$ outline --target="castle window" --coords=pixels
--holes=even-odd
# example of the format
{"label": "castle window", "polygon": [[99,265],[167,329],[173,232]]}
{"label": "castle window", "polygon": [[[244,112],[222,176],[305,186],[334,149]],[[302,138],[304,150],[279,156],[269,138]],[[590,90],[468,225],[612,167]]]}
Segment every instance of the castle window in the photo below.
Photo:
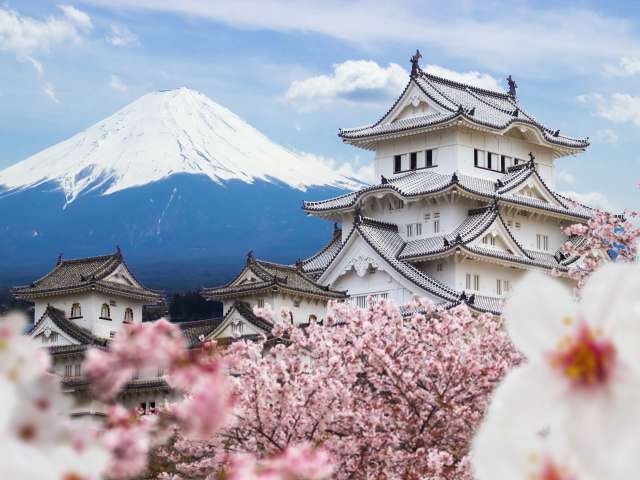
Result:
{"label": "castle window", "polygon": [[80,377],[81,375],[81,364],[75,364],[74,367],[74,374],[76,377]]}
{"label": "castle window", "polygon": [[402,159],[401,155],[395,155],[394,158],[394,173],[398,173],[402,171]]}
{"label": "castle window", "polygon": [[65,365],[65,372],[64,376],[67,377],[71,377],[73,373],[73,365]]}
{"label": "castle window", "polygon": [[406,224],[407,237],[419,236],[422,235],[422,224],[419,222],[416,223]]}
{"label": "castle window", "polygon": [[438,272],[442,272],[443,270],[443,265],[442,263],[438,263],[436,266],[436,271]]}
{"label": "castle window", "polygon": [[495,245],[495,237],[491,235],[487,235],[482,238],[482,243],[486,245],[496,246]]}
{"label": "castle window", "polygon": [[537,249],[539,250],[548,251],[549,245],[549,239],[547,235],[537,234],[536,237],[537,243],[536,241]]}
{"label": "castle window", "polygon": [[159,367],[157,371],[157,377],[160,378],[164,376],[164,368],[160,367]]}
{"label": "castle window", "polygon": [[125,310],[124,315],[124,322],[127,323],[133,323],[133,310],[129,307],[128,306]]}
{"label": "castle window", "polygon": [[496,284],[496,292],[498,295],[502,295],[508,293],[510,290],[510,284],[509,280],[497,279]]}
{"label": "castle window", "polygon": [[80,303],[73,303],[71,308],[71,312],[70,319],[81,318],[82,316]]}
{"label": "castle window", "polygon": [[410,154],[410,169],[412,170],[416,170],[417,168],[417,152],[413,152],[411,153]]}
{"label": "castle window", "polygon": [[242,335],[243,331],[243,322],[239,321],[232,323],[232,331],[233,335],[238,336]]}
{"label": "castle window", "polygon": [[466,280],[465,284],[465,288],[469,290],[471,289],[471,274],[467,273],[465,279]]}
{"label": "castle window", "polygon": [[479,291],[480,289],[480,276],[478,275],[474,275],[473,278],[473,288],[475,291]]}
{"label": "castle window", "polygon": [[432,150],[426,150],[425,154],[426,156],[426,167],[428,168],[437,166],[437,164],[435,161],[434,154],[434,150],[430,149]]}
{"label": "castle window", "polygon": [[439,233],[440,231],[440,220],[438,219],[433,221],[433,232],[435,233]]}
{"label": "castle window", "polygon": [[505,155],[501,155],[501,166],[500,171],[504,173],[506,172],[508,165],[508,161],[509,159],[510,158]]}
{"label": "castle window", "polygon": [[264,299],[258,299],[257,302],[257,307],[260,308],[264,308],[265,303]]}
{"label": "castle window", "polygon": [[298,299],[297,299],[293,301],[293,304],[295,308],[299,308],[301,303],[302,302]]}
{"label": "castle window", "polygon": [[104,303],[101,307],[101,311],[100,316],[101,319],[111,320],[110,312],[110,308],[108,304]]}
{"label": "castle window", "polygon": [[357,307],[362,308],[364,308],[363,309],[367,307],[367,295],[357,295],[355,301],[356,299],[356,303]]}

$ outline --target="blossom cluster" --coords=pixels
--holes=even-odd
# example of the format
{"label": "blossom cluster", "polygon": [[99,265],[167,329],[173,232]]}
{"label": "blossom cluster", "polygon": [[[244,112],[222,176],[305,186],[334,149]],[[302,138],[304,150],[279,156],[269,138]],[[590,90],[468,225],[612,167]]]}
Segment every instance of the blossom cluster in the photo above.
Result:
{"label": "blossom cluster", "polygon": [[108,451],[99,440],[96,431],[89,426],[80,422],[70,422],[69,415],[71,406],[69,398],[64,395],[58,378],[49,372],[49,356],[23,334],[27,321],[22,315],[12,314],[0,320],[0,397],[2,401],[0,412],[0,430],[2,437],[2,460],[0,464],[0,478],[13,478],[22,480],[51,478],[56,479],[100,479],[107,471]]}
{"label": "blossom cluster", "polygon": [[[175,469],[187,478],[210,478],[221,465],[252,468],[256,458],[263,472],[273,467],[272,458],[302,458],[295,445],[310,444],[322,446],[334,465],[332,478],[420,478],[469,479],[468,447],[470,439],[482,417],[493,388],[519,358],[497,320],[484,315],[475,318],[465,306],[448,311],[436,310],[430,302],[417,300],[411,309],[422,312],[406,318],[390,300],[380,300],[364,310],[342,303],[332,304],[324,322],[300,326],[292,325],[287,314],[270,316],[278,319],[270,337],[254,342],[235,341],[222,356],[232,367],[236,406],[233,423],[205,442],[177,441],[168,453],[180,462]],[[229,462],[229,454],[249,454]],[[317,478],[308,471],[302,478]]]}
{"label": "blossom cluster", "polygon": [[570,275],[577,283],[577,290],[581,289],[590,275],[600,266],[611,261],[632,262],[636,260],[637,256],[636,244],[640,234],[640,229],[631,221],[639,217],[638,212],[629,212],[624,215],[616,215],[598,209],[586,224],[574,224],[563,229],[563,233],[579,241],[567,241],[563,247],[563,251],[566,255],[580,257],[580,259],[570,271]]}

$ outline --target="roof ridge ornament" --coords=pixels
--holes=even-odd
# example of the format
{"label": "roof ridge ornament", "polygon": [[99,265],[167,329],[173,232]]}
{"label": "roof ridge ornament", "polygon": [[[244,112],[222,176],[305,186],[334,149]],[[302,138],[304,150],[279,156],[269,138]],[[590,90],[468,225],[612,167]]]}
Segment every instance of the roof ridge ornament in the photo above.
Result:
{"label": "roof ridge ornament", "polygon": [[56,266],[58,266],[62,264],[63,258],[63,252],[59,253],[56,263]]}
{"label": "roof ridge ornament", "polygon": [[254,254],[253,250],[249,250],[247,253],[247,263],[251,263],[254,262]]}
{"label": "roof ridge ornament", "polygon": [[388,179],[383,175],[381,175],[381,184],[383,185],[388,184]]}
{"label": "roof ridge ornament", "polygon": [[363,218],[360,205],[357,205],[354,210],[354,224],[357,225],[361,224],[363,220]]}
{"label": "roof ridge ornament", "polygon": [[420,49],[417,49],[415,54],[412,56],[410,60],[412,67],[410,76],[412,77],[416,77],[421,71],[419,64],[419,61],[421,57],[422,59],[422,55],[419,50]]}
{"label": "roof ridge ornament", "polygon": [[534,154],[530,151],[528,155],[529,157],[529,163],[532,165],[530,166],[535,166],[535,158],[536,158]]}
{"label": "roof ridge ornament", "polygon": [[517,94],[516,89],[517,91],[518,86],[514,79],[513,80],[512,75],[507,76],[508,87],[509,85],[509,90],[508,94],[515,100],[517,98]]}

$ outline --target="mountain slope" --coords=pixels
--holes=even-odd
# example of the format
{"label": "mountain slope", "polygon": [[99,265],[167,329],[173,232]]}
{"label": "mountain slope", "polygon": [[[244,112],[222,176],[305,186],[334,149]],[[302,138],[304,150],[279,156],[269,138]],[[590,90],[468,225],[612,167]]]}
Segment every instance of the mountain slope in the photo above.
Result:
{"label": "mountain slope", "polygon": [[185,89],[147,94],[117,113],[69,139],[0,172],[0,287],[28,282],[50,270],[59,252],[67,258],[110,253],[118,243],[138,277],[151,287],[181,290],[222,283],[238,272],[249,249],[261,257],[283,262],[291,262],[311,254],[330,239],[332,226],[327,222],[305,216],[300,208],[303,199],[314,200],[335,196],[356,185],[355,181],[342,177],[312,156],[300,156],[277,145],[229,111],[199,93]]}
{"label": "mountain slope", "polygon": [[205,175],[218,184],[235,178],[249,184],[257,180],[278,181],[300,190],[313,186],[354,187],[354,182],[339,175],[314,157],[297,155],[274,143],[231,111],[217,104],[201,93],[185,88],[149,93],[84,131],[23,161],[0,172],[0,185],[6,190],[15,191],[52,182],[60,186],[65,195],[67,203],[73,202],[80,194],[92,191],[108,194],[161,180],[178,173],[199,174]]}

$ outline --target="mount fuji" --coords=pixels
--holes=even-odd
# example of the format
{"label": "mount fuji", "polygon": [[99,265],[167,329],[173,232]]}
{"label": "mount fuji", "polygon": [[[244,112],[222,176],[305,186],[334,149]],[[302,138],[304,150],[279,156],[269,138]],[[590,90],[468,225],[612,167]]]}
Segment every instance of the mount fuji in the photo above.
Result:
{"label": "mount fuji", "polygon": [[288,262],[310,254],[329,238],[331,226],[325,222],[305,217],[300,208],[303,199],[317,199],[338,194],[361,186],[360,182],[342,175],[314,156],[290,151],[276,144],[229,110],[217,104],[201,93],[185,88],[147,94],[82,132],[0,172],[0,286],[30,280],[49,269],[60,251],[65,257],[88,256],[111,252],[117,243],[142,281],[159,288],[174,289],[194,288],[223,282],[240,267],[247,250],[252,249],[262,257]]}

